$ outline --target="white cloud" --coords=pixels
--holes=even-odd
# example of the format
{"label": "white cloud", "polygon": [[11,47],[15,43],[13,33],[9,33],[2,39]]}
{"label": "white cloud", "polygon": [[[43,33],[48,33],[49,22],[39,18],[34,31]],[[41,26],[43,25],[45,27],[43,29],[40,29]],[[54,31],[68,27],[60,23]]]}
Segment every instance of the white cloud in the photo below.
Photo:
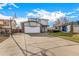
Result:
{"label": "white cloud", "polygon": [[0,15],[0,19],[10,19],[11,16],[5,16],[1,14]]}
{"label": "white cloud", "polygon": [[[49,21],[56,21],[57,19],[61,19],[61,18],[66,16],[67,17],[71,19],[77,18],[78,17],[78,13],[77,13],[79,10],[79,8],[75,9],[74,11],[68,12],[60,12],[62,11],[51,12],[41,9],[35,9],[30,13],[26,14],[30,17],[35,17],[42,18],[49,19]],[[75,16],[74,17],[74,15],[75,15]]]}
{"label": "white cloud", "polygon": [[3,9],[1,6],[0,9]]}
{"label": "white cloud", "polygon": [[70,18],[74,18],[78,16],[76,16],[70,16]]}
{"label": "white cloud", "polygon": [[65,14],[60,11],[55,12],[51,12],[41,9],[34,9],[33,12],[27,14],[28,17],[35,17],[40,18],[49,19],[51,21],[56,21],[57,19],[65,16]]}
{"label": "white cloud", "polygon": [[28,13],[27,16],[34,16],[34,14],[32,13]]}
{"label": "white cloud", "polygon": [[19,8],[16,4],[12,3],[0,3],[0,9],[4,9],[2,8],[8,5],[11,5],[15,7],[15,8]]}
{"label": "white cloud", "polygon": [[6,14],[6,12],[5,11],[1,11],[1,14]]}
{"label": "white cloud", "polygon": [[67,15],[71,15],[76,12],[74,11],[70,12],[66,12],[65,14]]}
{"label": "white cloud", "polygon": [[59,18],[67,16],[63,13],[64,12],[59,11],[54,13],[56,18]]}
{"label": "white cloud", "polygon": [[79,11],[79,8],[77,8],[76,11]]}
{"label": "white cloud", "polygon": [[[28,20],[27,16],[26,18],[19,18],[13,19],[17,22],[16,23],[24,22],[22,21],[27,21]],[[7,16],[0,14],[0,19],[2,19],[7,20],[5,19],[11,20],[9,19],[13,17],[10,16]]]}
{"label": "white cloud", "polygon": [[12,3],[9,4],[13,6],[15,6],[13,7],[19,8],[16,4]]}
{"label": "white cloud", "polygon": [[8,4],[6,3],[0,3],[0,9],[4,9],[2,8]]}
{"label": "white cloud", "polygon": [[7,3],[0,3],[0,7],[3,7],[7,5]]}
{"label": "white cloud", "polygon": [[70,15],[76,14],[79,10],[79,6],[77,9],[76,7],[73,11],[69,12],[65,12],[65,15],[69,16]]}
{"label": "white cloud", "polygon": [[9,2],[7,3],[78,3],[79,1],[77,0],[1,0],[0,2],[2,3],[6,2],[5,3]]}
{"label": "white cloud", "polygon": [[[15,18],[14,21],[15,19],[17,23],[24,22],[22,21],[27,21],[28,20],[27,16],[26,18]],[[0,15],[0,19],[4,19],[4,20],[8,19],[11,20],[9,19],[13,17],[9,16],[5,16],[1,14]]]}
{"label": "white cloud", "polygon": [[8,9],[11,10],[13,9],[9,7]]}
{"label": "white cloud", "polygon": [[17,18],[15,19],[17,23],[23,22],[28,20],[27,16],[26,18]]}

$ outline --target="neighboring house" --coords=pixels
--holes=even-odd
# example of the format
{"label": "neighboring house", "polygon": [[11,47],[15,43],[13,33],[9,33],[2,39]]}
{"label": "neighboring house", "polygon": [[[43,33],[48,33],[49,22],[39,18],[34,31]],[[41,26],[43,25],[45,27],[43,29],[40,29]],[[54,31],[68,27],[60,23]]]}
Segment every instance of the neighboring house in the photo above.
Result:
{"label": "neighboring house", "polygon": [[79,33],[79,21],[75,22],[73,22],[71,26],[71,30],[72,28],[71,32],[75,33]]}
{"label": "neighboring house", "polygon": [[47,32],[48,20],[49,19],[45,19],[33,18],[29,18],[28,21],[24,22],[21,23],[21,24],[23,31],[23,32],[28,33],[36,33]]}
{"label": "neighboring house", "polygon": [[[16,26],[16,21],[14,20],[4,19],[0,19],[0,32],[7,32],[11,33],[11,27],[12,25],[12,32],[15,32]],[[11,24],[10,23],[11,21]]]}
{"label": "neighboring house", "polygon": [[22,30],[21,26],[17,26],[16,29],[16,33],[21,33],[22,31]]}
{"label": "neighboring house", "polygon": [[51,32],[56,29],[54,28],[56,27],[48,27],[47,30]]}
{"label": "neighboring house", "polygon": [[58,29],[61,31],[66,32],[79,33],[79,21],[75,22],[72,22],[64,24],[62,23],[61,25],[57,25],[55,26],[57,30]]}

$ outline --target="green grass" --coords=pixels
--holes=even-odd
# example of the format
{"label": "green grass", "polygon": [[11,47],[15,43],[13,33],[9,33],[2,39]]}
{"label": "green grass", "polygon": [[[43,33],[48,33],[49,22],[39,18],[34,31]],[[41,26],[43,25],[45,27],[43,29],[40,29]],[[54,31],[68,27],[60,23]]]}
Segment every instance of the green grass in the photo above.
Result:
{"label": "green grass", "polygon": [[49,32],[48,34],[51,36],[63,38],[69,40],[74,41],[79,43],[79,34],[66,33],[62,32]]}

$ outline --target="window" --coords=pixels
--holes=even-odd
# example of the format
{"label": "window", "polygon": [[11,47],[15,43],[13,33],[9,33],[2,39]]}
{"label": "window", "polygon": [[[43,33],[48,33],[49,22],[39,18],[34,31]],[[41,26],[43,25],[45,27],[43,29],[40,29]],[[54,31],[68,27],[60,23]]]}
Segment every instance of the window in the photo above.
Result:
{"label": "window", "polygon": [[9,26],[9,22],[11,21],[6,20],[8,21],[4,20],[4,25]]}
{"label": "window", "polygon": [[29,22],[29,26],[37,26],[37,23],[35,22]]}

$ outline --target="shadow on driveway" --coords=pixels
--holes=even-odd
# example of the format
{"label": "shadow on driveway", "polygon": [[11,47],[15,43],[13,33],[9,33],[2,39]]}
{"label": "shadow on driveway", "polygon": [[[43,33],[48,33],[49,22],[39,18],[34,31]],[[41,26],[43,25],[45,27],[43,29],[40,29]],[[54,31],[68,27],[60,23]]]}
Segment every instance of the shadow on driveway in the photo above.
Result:
{"label": "shadow on driveway", "polygon": [[1,36],[0,34],[0,43],[1,43],[10,37],[8,36]]}
{"label": "shadow on driveway", "polygon": [[32,33],[28,34],[29,36],[34,37],[48,37],[48,33]]}

